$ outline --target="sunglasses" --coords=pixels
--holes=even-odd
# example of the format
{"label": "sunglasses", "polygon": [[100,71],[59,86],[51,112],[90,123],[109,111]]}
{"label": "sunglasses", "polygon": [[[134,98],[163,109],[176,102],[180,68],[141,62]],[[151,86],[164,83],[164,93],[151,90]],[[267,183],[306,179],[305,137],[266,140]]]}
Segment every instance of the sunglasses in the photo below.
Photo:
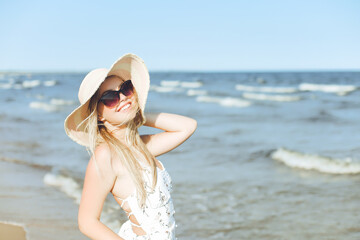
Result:
{"label": "sunglasses", "polygon": [[119,90],[118,91],[112,90],[107,91],[103,94],[99,100],[100,101],[106,106],[110,108],[113,108],[119,103],[120,99],[120,93],[128,97],[132,95],[133,93],[133,86],[131,80],[125,80],[127,81],[123,82]]}

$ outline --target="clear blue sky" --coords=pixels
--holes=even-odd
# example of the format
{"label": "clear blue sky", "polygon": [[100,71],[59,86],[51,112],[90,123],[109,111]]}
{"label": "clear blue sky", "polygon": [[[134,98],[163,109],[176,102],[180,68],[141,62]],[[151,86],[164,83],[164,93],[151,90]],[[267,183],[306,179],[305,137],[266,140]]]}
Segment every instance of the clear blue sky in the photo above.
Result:
{"label": "clear blue sky", "polygon": [[108,68],[119,57],[125,53],[132,52],[143,58],[150,71],[175,70],[208,71],[285,70],[360,70],[360,0],[300,0],[296,1],[286,0],[210,1],[183,0],[175,1],[97,1],[68,0],[56,1],[41,1],[35,0],[15,1],[0,1],[0,71],[10,70],[31,71],[88,71],[94,68],[103,67]]}

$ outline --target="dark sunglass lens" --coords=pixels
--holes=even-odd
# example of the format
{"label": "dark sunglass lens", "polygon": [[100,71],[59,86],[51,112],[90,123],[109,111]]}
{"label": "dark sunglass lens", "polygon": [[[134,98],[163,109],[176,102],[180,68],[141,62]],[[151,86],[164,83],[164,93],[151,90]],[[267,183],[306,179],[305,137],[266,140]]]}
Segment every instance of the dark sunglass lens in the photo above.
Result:
{"label": "dark sunglass lens", "polygon": [[102,101],[106,106],[111,108],[116,106],[119,100],[119,96],[116,91],[112,91],[107,93],[101,98]]}
{"label": "dark sunglass lens", "polygon": [[133,86],[131,82],[131,80],[127,80],[127,81],[123,83],[122,88],[122,92],[125,96],[129,96],[133,94]]}

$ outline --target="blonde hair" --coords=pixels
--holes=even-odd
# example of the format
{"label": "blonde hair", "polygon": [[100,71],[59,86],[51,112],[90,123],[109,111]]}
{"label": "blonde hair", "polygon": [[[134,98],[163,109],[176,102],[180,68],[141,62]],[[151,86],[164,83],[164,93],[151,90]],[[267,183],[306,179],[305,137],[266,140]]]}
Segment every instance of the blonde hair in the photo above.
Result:
{"label": "blonde hair", "polygon": [[[145,119],[141,112],[138,101],[138,96],[135,88],[134,87],[135,104],[132,108],[136,107],[137,108],[135,117],[126,123],[125,136],[125,141],[128,146],[125,145],[112,135],[102,122],[98,120],[98,114],[97,109],[99,98],[99,87],[95,93],[91,98],[88,107],[88,116],[84,121],[86,120],[85,130],[88,134],[90,143],[87,149],[88,153],[94,156],[95,164],[100,173],[94,152],[97,146],[101,143],[107,143],[111,151],[111,167],[117,176],[119,176],[119,170],[118,172],[119,163],[128,170],[136,188],[139,206],[143,208],[145,204],[147,195],[146,192],[146,185],[142,173],[142,168],[136,158],[145,158],[145,162],[149,163],[151,172],[153,177],[152,190],[153,192],[157,182],[157,175],[155,159],[142,140],[137,129],[145,123]],[[114,76],[122,79],[120,76],[112,75],[105,78],[107,79]],[[126,122],[123,122],[113,126],[121,126]]]}

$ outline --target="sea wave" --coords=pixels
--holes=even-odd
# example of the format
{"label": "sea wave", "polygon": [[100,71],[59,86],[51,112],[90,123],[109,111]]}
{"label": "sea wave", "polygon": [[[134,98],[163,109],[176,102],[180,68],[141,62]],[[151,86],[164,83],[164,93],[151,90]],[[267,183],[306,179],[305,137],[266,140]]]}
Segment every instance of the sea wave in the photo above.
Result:
{"label": "sea wave", "polygon": [[59,98],[53,98],[50,100],[50,104],[57,105],[72,105],[76,103],[76,101],[71,100],[67,100]]}
{"label": "sea wave", "polygon": [[198,96],[196,99],[196,101],[201,102],[217,103],[222,106],[229,107],[247,107],[251,105],[251,102],[237,98],[231,97],[220,97],[202,96]]}
{"label": "sea wave", "polygon": [[13,79],[8,79],[8,82],[6,82],[0,83],[0,89],[28,89],[37,87],[41,85],[48,87],[53,86],[58,84],[59,83],[55,80],[39,81],[41,80],[25,80],[21,82],[16,81]]}
{"label": "sea wave", "polygon": [[300,91],[319,91],[331,93],[335,93],[338,95],[342,96],[347,94],[358,89],[358,87],[354,85],[344,85],[324,84],[304,83],[300,83],[298,87]]}
{"label": "sea wave", "polygon": [[22,87],[25,88],[33,88],[40,85],[41,83],[41,81],[39,80],[26,80],[22,82]]}
{"label": "sea wave", "polygon": [[254,92],[277,93],[293,93],[301,91],[318,91],[330,93],[334,93],[340,96],[346,95],[350,93],[359,89],[359,87],[354,85],[346,85],[326,84],[306,83],[302,83],[295,87],[287,87],[261,86],[257,86],[243,85],[239,84],[235,85],[235,89],[240,91],[249,92]]}
{"label": "sea wave", "polygon": [[74,199],[77,204],[80,204],[81,196],[81,187],[73,178],[57,173],[56,173],[49,172],[44,175],[43,182],[47,185],[52,186],[57,188],[71,198]]}
{"label": "sea wave", "polygon": [[336,174],[356,174],[360,173],[360,162],[352,158],[338,159],[324,156],[320,156],[315,154],[308,154],[291,150],[284,148],[278,148],[277,150],[271,153],[271,158],[275,160],[279,161],[290,167],[299,168],[309,170],[314,170],[325,173]]}
{"label": "sea wave", "polygon": [[187,95],[189,96],[202,95],[206,95],[208,92],[205,90],[198,90],[194,89],[190,89],[187,91]]}
{"label": "sea wave", "polygon": [[242,85],[238,84],[235,86],[236,90],[251,92],[258,92],[277,93],[293,93],[298,91],[299,90],[295,87],[274,87],[270,86],[264,87],[265,86],[257,87],[259,86],[254,86]]}
{"label": "sea wave", "polygon": [[45,81],[44,80],[43,85],[48,87],[53,86],[58,84],[59,83],[55,80],[47,80],[49,81]]}
{"label": "sea wave", "polygon": [[14,84],[8,83],[0,83],[0,89],[11,89],[13,85]]}
{"label": "sea wave", "polygon": [[178,87],[170,86],[168,86],[151,85],[150,88],[151,91],[160,92],[180,92],[184,90]]}
{"label": "sea wave", "polygon": [[203,84],[202,82],[196,81],[197,82],[189,81],[181,81],[173,80],[175,81],[166,80],[162,80],[160,83],[161,86],[166,87],[174,87],[191,88],[197,88],[202,86]]}
{"label": "sea wave", "polygon": [[60,106],[51,104],[51,103],[44,102],[32,101],[31,103],[30,101],[29,107],[31,108],[44,110],[48,112],[54,112],[59,111],[61,110]]}
{"label": "sea wave", "polygon": [[267,94],[249,93],[243,93],[242,96],[243,97],[247,99],[260,100],[279,101],[284,102],[293,101],[297,101],[301,100],[301,98],[300,96],[290,95],[273,95]]}
{"label": "sea wave", "polygon": [[[67,100],[59,98],[51,98],[49,102],[45,102],[35,101],[30,102],[29,107],[32,108],[36,109],[40,109],[44,110],[48,112],[52,112],[61,111],[65,105],[71,105],[76,103],[75,101],[71,100]],[[38,99],[43,99],[46,98],[42,95],[36,95],[35,97]]]}
{"label": "sea wave", "polygon": [[198,88],[204,85],[203,84],[202,82],[190,82],[182,81],[180,86],[184,88]]}
{"label": "sea wave", "polygon": [[160,83],[161,86],[168,87],[176,87],[180,86],[180,81],[176,80],[171,80],[173,81],[169,80],[162,80]]}
{"label": "sea wave", "polygon": [[[82,190],[83,185],[80,180],[78,180],[70,176],[69,171],[65,168],[55,168],[50,172],[46,173],[43,178],[43,183],[49,186],[53,187],[62,192],[69,197],[74,200],[75,203],[79,205],[81,200]],[[113,230],[118,228],[120,224],[118,217],[120,206],[118,203],[110,202],[109,199],[105,199],[106,203],[104,205],[103,211],[100,220]]]}

